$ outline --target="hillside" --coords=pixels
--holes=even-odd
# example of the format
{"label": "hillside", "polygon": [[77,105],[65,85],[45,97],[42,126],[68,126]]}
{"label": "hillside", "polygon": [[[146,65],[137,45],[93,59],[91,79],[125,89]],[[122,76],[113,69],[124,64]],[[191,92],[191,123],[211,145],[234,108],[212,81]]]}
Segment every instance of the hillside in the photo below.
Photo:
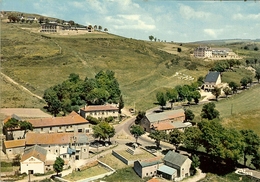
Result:
{"label": "hillside", "polygon": [[[195,80],[200,76],[204,76],[212,66],[214,62],[196,59],[190,55],[196,44],[180,44],[161,42],[142,41],[121,37],[107,33],[101,32],[83,33],[69,32],[65,34],[49,34],[39,33],[39,24],[9,23],[3,17],[1,25],[1,39],[2,43],[1,64],[1,72],[2,72],[37,95],[42,96],[45,89],[59,83],[68,78],[70,73],[78,73],[83,80],[85,77],[92,78],[98,71],[109,69],[114,71],[120,85],[123,95],[126,107],[134,107],[135,104],[137,110],[144,110],[153,107],[153,103],[156,101],[155,97],[156,91],[173,87],[180,84],[189,84]],[[19,89],[9,83],[2,81],[3,85],[1,107],[42,107],[44,103]],[[182,49],[181,53],[176,52],[178,47]]]}

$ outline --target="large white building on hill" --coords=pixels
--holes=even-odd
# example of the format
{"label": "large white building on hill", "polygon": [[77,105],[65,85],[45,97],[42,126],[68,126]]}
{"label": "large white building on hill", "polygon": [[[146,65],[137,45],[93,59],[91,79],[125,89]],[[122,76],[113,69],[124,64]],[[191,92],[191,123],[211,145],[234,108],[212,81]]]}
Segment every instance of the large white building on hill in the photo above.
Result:
{"label": "large white building on hill", "polygon": [[204,46],[206,47],[200,46],[194,50],[194,57],[201,58],[221,59],[236,59],[240,58],[231,50],[233,49],[226,48],[214,47],[210,47]]}

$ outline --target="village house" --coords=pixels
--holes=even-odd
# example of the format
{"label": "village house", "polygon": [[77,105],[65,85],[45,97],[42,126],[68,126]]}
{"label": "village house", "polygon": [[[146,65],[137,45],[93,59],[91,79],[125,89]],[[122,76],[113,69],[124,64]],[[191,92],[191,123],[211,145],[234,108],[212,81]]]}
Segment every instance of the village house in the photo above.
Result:
{"label": "village house", "polygon": [[202,46],[198,46],[194,51],[194,57],[201,58],[221,59],[234,59],[239,57],[232,51],[232,50],[228,48],[214,47],[210,48],[212,47]]}
{"label": "village house", "polygon": [[220,85],[221,83],[221,77],[220,72],[212,71],[214,72],[210,71],[212,72],[209,72],[206,76],[204,80],[204,83],[201,88],[206,91],[210,91],[209,92],[213,90],[214,88],[215,87]]}
{"label": "village house", "polygon": [[59,27],[57,23],[55,22],[51,23],[43,23],[41,24],[41,28],[40,32],[49,32],[54,33],[58,31]]}
{"label": "village house", "polygon": [[107,104],[109,105],[89,105],[84,107],[80,109],[80,114],[83,118],[87,118],[87,116],[91,116],[97,118],[106,118],[110,116],[114,117],[114,118],[118,117],[118,114],[119,108],[113,105]]}
{"label": "village house", "polygon": [[134,169],[137,174],[142,178],[147,177],[151,177],[156,176],[157,172],[157,170],[163,163],[161,157],[155,157],[151,159],[142,160],[138,160],[134,162]]}
{"label": "village house", "polygon": [[[21,158],[20,165],[20,172],[23,173],[29,174],[34,174],[38,173],[39,174],[43,174],[51,170],[53,170],[53,165],[55,162],[57,156],[52,156],[47,150],[42,147],[38,145],[34,145],[34,146],[26,148]],[[67,168],[69,164],[69,160],[65,158],[64,163],[64,168]]]}
{"label": "village house", "polygon": [[[90,134],[92,131],[91,124],[85,119],[80,116],[80,115],[73,111],[69,115],[62,117],[36,118],[38,119],[27,119],[26,121],[30,122],[32,124],[33,128],[33,132],[38,133],[63,133],[67,132],[78,133],[83,133]],[[24,131],[19,128],[5,128],[3,132],[6,137],[6,140],[15,140],[24,138]],[[7,117],[4,121],[5,124],[11,117]],[[17,120],[22,120],[17,116],[13,115]]]}
{"label": "village house", "polygon": [[[171,176],[170,180],[174,180],[173,175],[175,176],[175,180],[178,181],[179,181],[189,176],[190,176],[190,169],[192,161],[186,156],[183,155],[175,152],[173,151],[169,151],[165,156],[163,159],[164,163],[158,170],[158,175],[162,174],[162,177],[169,177]],[[174,169],[178,172],[177,173],[176,175],[173,174],[174,170],[169,170],[168,166],[169,167]]]}
{"label": "village house", "polygon": [[25,139],[21,139],[19,140],[12,140],[6,141],[4,140],[2,144],[2,150],[9,158],[13,158],[18,154],[22,154],[24,151],[25,145],[25,141],[26,143]]}
{"label": "village house", "polygon": [[89,142],[88,138],[86,134],[64,133],[36,133],[30,132],[26,134],[26,147],[35,145],[39,145],[45,149],[51,154],[56,155],[54,156],[59,156],[64,159],[68,159],[72,154],[75,160],[83,159],[87,159],[89,154]]}
{"label": "village house", "polygon": [[34,146],[29,148],[28,148],[25,150],[21,158],[20,165],[21,169],[21,173],[31,174],[39,173],[40,174],[44,174],[45,172],[45,163],[47,154],[47,150],[37,145]]}
{"label": "village house", "polygon": [[71,157],[75,160],[83,159],[87,159],[89,155],[89,142],[88,138],[86,134],[78,133],[40,133],[28,132],[26,135],[25,139],[15,140],[3,141],[2,149],[5,154],[10,158],[14,158],[17,154],[23,154],[24,150],[29,147],[31,147],[35,145],[38,145],[42,147],[47,150],[48,154],[53,156],[55,159],[57,155],[64,159],[68,159]]}
{"label": "village house", "polygon": [[150,132],[153,130],[159,130],[169,132],[173,129],[179,129],[187,127],[188,125],[183,123],[184,119],[185,121],[185,116],[184,111],[183,109],[179,109],[177,110],[172,110],[158,113],[154,113],[147,115],[141,120],[140,125],[143,127],[146,132]]}

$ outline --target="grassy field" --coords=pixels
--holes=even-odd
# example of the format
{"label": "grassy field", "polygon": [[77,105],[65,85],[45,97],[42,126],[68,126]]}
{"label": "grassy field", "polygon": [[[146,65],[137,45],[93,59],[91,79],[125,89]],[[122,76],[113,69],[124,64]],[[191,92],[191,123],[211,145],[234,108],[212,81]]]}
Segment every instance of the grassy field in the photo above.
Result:
{"label": "grassy field", "polygon": [[[144,41],[126,38],[102,32],[73,35],[46,34],[38,32],[37,24],[19,24],[2,22],[1,26],[2,60],[1,67],[1,71],[37,95],[42,96],[46,89],[65,80],[73,72],[79,74],[82,79],[86,77],[92,78],[95,74],[101,70],[109,69],[114,71],[121,88],[126,107],[136,107],[137,110],[145,110],[154,106],[156,92],[163,89],[173,87],[180,84],[190,84],[193,80],[184,80],[176,76],[176,72],[184,74],[191,77],[195,80],[200,76],[204,76],[213,65],[214,61],[203,61],[190,56],[197,44],[186,44]],[[40,103],[32,97],[25,94],[20,94],[18,99],[12,96],[12,87],[8,86],[1,99],[4,104],[2,107],[30,107],[33,105],[36,107],[42,107],[43,103]],[[237,72],[224,74],[223,79],[227,81],[247,75],[246,71]],[[247,57],[251,51],[254,57],[255,51],[239,49]],[[238,45],[229,45],[233,49],[238,49]],[[182,52],[176,52],[177,48],[181,48]],[[7,93],[10,89],[10,94]]]}
{"label": "grassy field", "polygon": [[107,182],[134,182],[132,181],[137,182],[144,182],[148,180],[142,179],[137,175],[132,167],[128,167],[126,168],[120,169],[116,171],[117,172],[113,174],[102,179],[103,180]]}
{"label": "grassy field", "polygon": [[125,164],[120,160],[111,154],[108,154],[106,155],[102,158],[99,159],[100,161],[108,165],[114,169],[117,169],[115,170],[125,168],[128,166]]}
{"label": "grassy field", "polygon": [[[176,53],[176,45],[169,43],[163,43],[144,41],[129,39],[105,33],[89,34],[68,36],[52,34],[33,33],[20,24],[2,23],[1,31],[2,35],[2,60],[1,71],[36,94],[42,96],[45,89],[66,79],[73,72],[78,73],[83,80],[86,76],[90,78],[103,69],[109,69],[114,71],[115,75],[119,82],[125,101],[126,107],[131,107],[135,104],[136,108],[143,110],[152,107],[155,100],[155,95],[158,89],[175,86],[179,84],[190,84],[192,81],[178,79],[174,76],[176,72],[181,72],[191,76],[195,79],[199,76],[204,75],[207,71],[209,63],[199,63],[197,70],[191,71],[184,66],[191,62],[191,58],[184,52],[189,50],[189,47],[182,47],[184,53]],[[180,60],[178,64],[171,64],[167,69],[165,65],[178,56]],[[17,106],[24,105],[22,100]],[[8,100],[3,95],[2,100]],[[161,50],[165,48],[167,52]],[[174,54],[169,53],[171,50]]]}
{"label": "grassy field", "polygon": [[[231,108],[232,110],[232,114],[244,113],[255,110],[260,109],[260,97],[258,97],[258,96],[260,92],[260,85],[258,84],[238,94],[232,95],[231,97],[222,99],[217,102],[214,102],[216,106],[216,108],[220,113],[220,117],[223,118],[231,116]],[[198,117],[200,113],[203,106],[204,105],[199,105],[197,106],[193,106],[188,109],[191,109]]]}
{"label": "grassy field", "polygon": [[74,171],[70,174],[66,176],[64,176],[64,179],[71,181],[75,181],[83,179],[92,177],[98,175],[103,174],[109,172],[108,170],[100,165],[96,165],[96,166],[91,167],[87,169],[80,171]]}
{"label": "grassy field", "polygon": [[124,157],[128,160],[132,160],[145,159],[153,158],[155,156],[150,153],[145,151],[146,150],[139,149],[141,150],[140,153],[135,154],[133,155],[124,150],[116,151],[118,153]]}

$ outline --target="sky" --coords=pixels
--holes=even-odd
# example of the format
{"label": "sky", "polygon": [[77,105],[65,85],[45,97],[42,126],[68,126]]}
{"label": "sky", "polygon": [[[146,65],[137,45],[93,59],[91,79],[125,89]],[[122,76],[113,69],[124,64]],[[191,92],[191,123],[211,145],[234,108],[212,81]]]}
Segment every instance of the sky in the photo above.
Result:
{"label": "sky", "polygon": [[32,13],[61,19],[67,21],[72,20],[76,23],[84,25],[100,25],[104,28],[107,28],[110,33],[130,38],[145,40],[149,40],[149,36],[151,35],[162,41],[172,42],[190,42],[206,40],[233,39],[260,39],[260,0],[249,0],[245,1],[241,0],[231,0],[227,1],[223,0],[178,0],[180,1],[172,0],[0,0],[1,11],[17,11],[27,13]]}

